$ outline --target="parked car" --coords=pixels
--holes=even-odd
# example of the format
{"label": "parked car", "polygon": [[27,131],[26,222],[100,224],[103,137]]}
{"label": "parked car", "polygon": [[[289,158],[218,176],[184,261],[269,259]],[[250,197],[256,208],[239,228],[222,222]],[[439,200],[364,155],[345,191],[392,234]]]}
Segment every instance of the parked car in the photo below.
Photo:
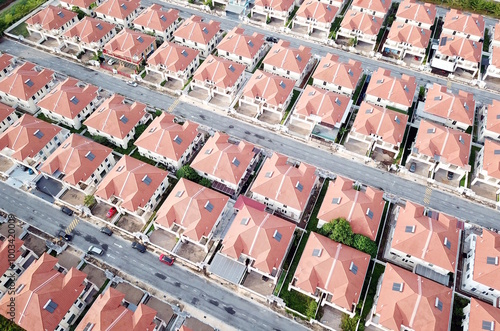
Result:
{"label": "parked car", "polygon": [[266,37],[266,41],[273,43],[278,43],[279,39],[278,41],[278,38],[270,36],[268,37]]}
{"label": "parked car", "polygon": [[414,173],[416,170],[416,164],[415,162],[411,162],[409,169],[409,172]]}
{"label": "parked car", "polygon": [[92,246],[89,247],[87,253],[91,255],[99,255],[99,256],[103,255],[104,251],[101,247],[92,245]]}
{"label": "parked car", "polygon": [[113,234],[112,230],[107,227],[102,227],[101,229],[100,227],[100,232],[101,232],[109,236],[111,236]]}
{"label": "parked car", "polygon": [[134,81],[128,81],[127,84],[133,87],[137,87],[139,85]]}
{"label": "parked car", "polygon": [[56,238],[60,238],[63,239],[67,241],[71,241],[74,235],[68,234],[63,230],[59,230],[56,234]]}
{"label": "parked car", "polygon": [[174,264],[175,258],[164,254],[161,254],[159,258],[160,262],[161,262],[165,264],[170,266]]}
{"label": "parked car", "polygon": [[73,211],[67,207],[63,206],[61,209],[61,211],[69,216],[72,216],[73,215]]}
{"label": "parked car", "polygon": [[111,58],[110,58],[107,63],[108,65],[112,65],[116,63],[116,60]]}
{"label": "parked car", "polygon": [[450,171],[448,171],[447,175],[447,179],[450,180],[452,180],[454,176],[454,173]]}
{"label": "parked car", "polygon": [[144,245],[137,242],[133,242],[132,244],[132,248],[137,250],[142,253],[145,253],[146,251],[146,246],[144,246]]}
{"label": "parked car", "polygon": [[117,210],[115,207],[111,207],[108,211],[106,215],[108,217],[106,218],[110,218],[112,217],[116,214]]}

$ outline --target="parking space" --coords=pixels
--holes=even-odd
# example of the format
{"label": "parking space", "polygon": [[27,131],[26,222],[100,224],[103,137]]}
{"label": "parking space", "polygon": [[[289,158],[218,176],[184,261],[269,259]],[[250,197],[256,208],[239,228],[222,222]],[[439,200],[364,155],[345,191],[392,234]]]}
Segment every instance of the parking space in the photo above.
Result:
{"label": "parking space", "polygon": [[25,185],[29,185],[35,178],[37,174],[30,174],[28,168],[18,165],[14,169],[9,175],[9,177],[6,181],[7,184],[11,186],[16,188],[20,188]]}
{"label": "parking space", "polygon": [[76,268],[80,262],[82,253],[73,249],[69,246],[67,249],[57,256],[59,265],[60,265],[69,271],[70,269],[74,267]]}
{"label": "parking space", "polygon": [[112,206],[103,202],[99,201],[94,206],[91,211],[93,215],[107,221],[109,221],[109,220],[106,215],[109,210],[111,207]]}
{"label": "parking space", "polygon": [[211,104],[221,107],[229,107],[231,103],[231,100],[229,96],[224,96],[219,94],[215,94],[213,98],[210,101]]}
{"label": "parking space", "polygon": [[83,205],[84,203],[85,194],[82,192],[78,190],[72,188],[68,188],[60,197],[60,199],[65,202],[73,206]]}
{"label": "parking space", "polygon": [[288,129],[290,134],[294,134],[304,138],[305,139],[307,139],[310,135],[312,131],[312,127],[310,125],[297,121],[292,123],[288,124]]}
{"label": "parking space", "polygon": [[149,239],[152,243],[169,251],[172,251],[178,240],[178,238],[173,234],[169,232],[162,229],[157,229],[153,231],[149,237]]}
{"label": "parking space", "polygon": [[341,321],[343,313],[336,309],[328,305],[325,305],[320,308],[322,310],[323,314],[320,320],[321,323],[335,330],[341,330]]}
{"label": "parking space", "polygon": [[308,30],[307,26],[299,25],[300,24],[295,24],[293,28],[290,30],[293,32],[299,33],[301,34],[308,35]]}
{"label": "parking space", "polygon": [[193,330],[200,331],[214,331],[214,328],[204,323],[199,320],[192,317],[190,317],[186,319],[183,324],[186,328]]}
{"label": "parking space", "polygon": [[189,96],[203,101],[204,100],[206,100],[209,96],[208,91],[205,89],[204,89],[197,87],[192,87],[190,92],[189,90],[188,94]]}
{"label": "parking space", "polygon": [[258,112],[258,108],[255,106],[250,105],[246,103],[242,103],[237,109],[237,112],[245,116],[249,117],[254,118],[257,116]]}
{"label": "parking space", "polygon": [[394,153],[378,148],[374,148],[372,154],[372,158],[376,161],[381,162],[384,164],[389,165],[393,163],[394,157]]}
{"label": "parking space", "polygon": [[89,263],[88,262],[82,270],[82,272],[86,273],[87,274],[87,278],[90,282],[94,284],[99,288],[101,288],[104,284],[107,278],[104,271],[101,269]]}
{"label": "parking space", "polygon": [[178,245],[178,246],[175,252],[175,254],[179,255],[179,256],[188,260],[194,263],[198,263],[202,262],[205,258],[207,254],[202,248],[192,243],[188,242],[183,242]]}
{"label": "parking space", "polygon": [[265,296],[271,295],[274,291],[275,285],[272,280],[258,273],[252,271],[249,273],[247,273],[242,285],[245,287]]}
{"label": "parking space", "polygon": [[126,282],[121,282],[123,283],[115,284],[110,285],[115,288],[117,290],[125,294],[125,300],[130,303],[137,306],[140,302],[143,296],[144,296],[144,292],[140,289]]}
{"label": "parking space", "polygon": [[49,177],[45,177],[43,176],[37,181],[36,185],[36,189],[50,196],[55,197],[56,197],[63,188],[63,186],[60,182]]}
{"label": "parking space", "polygon": [[140,231],[144,226],[144,222],[141,220],[133,216],[126,214],[124,216],[123,214],[115,224],[117,226],[123,229],[132,233]]}
{"label": "parking space", "polygon": [[259,120],[266,123],[273,125],[278,124],[280,124],[280,116],[277,114],[273,112],[269,112],[264,110],[264,112],[259,116]]}
{"label": "parking space", "polygon": [[345,141],[344,147],[349,151],[365,156],[367,153],[369,146],[368,144],[354,139],[349,139],[346,143]]}
{"label": "parking space", "polygon": [[167,324],[174,318],[176,317],[175,313],[174,313],[172,308],[169,304],[151,296],[147,300],[145,304],[149,307],[154,309],[158,312],[156,316]]}
{"label": "parking space", "polygon": [[462,178],[458,174],[452,173],[453,177],[449,179],[447,170],[446,170],[441,169],[436,172],[434,177],[435,181],[441,183],[455,187],[458,187]]}
{"label": "parking space", "polygon": [[4,172],[4,173],[11,168],[14,164],[14,162],[7,158],[3,156],[0,156],[0,172]]}
{"label": "parking space", "polygon": [[160,84],[163,80],[162,76],[158,73],[151,71],[147,73],[143,79],[144,81],[149,82],[155,84]]}
{"label": "parking space", "polygon": [[175,79],[170,79],[168,80],[167,80],[164,86],[166,88],[168,88],[172,90],[182,90],[184,85],[183,85],[182,81]]}
{"label": "parking space", "polygon": [[498,188],[488,184],[480,182],[477,182],[473,185],[471,185],[471,189],[478,195],[484,198],[491,199],[489,200],[496,201],[497,197],[496,190],[497,192]]}
{"label": "parking space", "polygon": [[426,163],[420,162],[418,160],[412,159],[407,162],[406,163],[405,167],[409,170],[413,162],[414,164],[415,162],[415,171],[412,173],[426,178],[429,176],[430,167],[432,167],[430,165]]}

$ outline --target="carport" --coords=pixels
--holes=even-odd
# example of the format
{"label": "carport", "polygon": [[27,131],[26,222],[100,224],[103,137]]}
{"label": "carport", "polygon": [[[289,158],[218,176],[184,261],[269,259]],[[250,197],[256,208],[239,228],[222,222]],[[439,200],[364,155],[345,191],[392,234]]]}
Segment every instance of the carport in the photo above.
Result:
{"label": "carport", "polygon": [[247,268],[245,264],[239,262],[225,256],[219,253],[217,253],[214,257],[211,264],[209,266],[208,271],[232,283],[236,284],[240,284],[245,274]]}

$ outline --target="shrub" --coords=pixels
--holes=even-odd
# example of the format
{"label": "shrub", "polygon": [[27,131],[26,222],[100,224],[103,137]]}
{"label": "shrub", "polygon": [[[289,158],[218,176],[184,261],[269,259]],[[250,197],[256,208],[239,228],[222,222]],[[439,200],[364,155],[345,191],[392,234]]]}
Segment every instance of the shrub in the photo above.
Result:
{"label": "shrub", "polygon": [[92,195],[86,195],[84,199],[84,205],[88,207],[89,207],[95,204],[96,202],[96,200],[94,196]]}
{"label": "shrub", "polygon": [[350,224],[347,220],[341,218],[334,221],[334,228],[332,232],[329,237],[333,240],[346,245],[351,246],[353,245],[353,233]]}
{"label": "shrub", "polygon": [[346,314],[343,314],[341,320],[341,324],[340,326],[343,331],[356,331],[356,328],[359,318],[357,315],[352,318],[348,317],[350,316]]}
{"label": "shrub", "polygon": [[371,255],[372,258],[375,258],[377,253],[377,245],[374,241],[367,237],[363,235],[359,234],[355,234],[353,240],[353,247],[356,249]]}
{"label": "shrub", "polygon": [[198,183],[201,179],[201,178],[195,170],[188,165],[185,165],[178,170],[177,170],[176,174],[177,178],[185,178],[187,179]]}
{"label": "shrub", "polygon": [[199,184],[208,188],[210,188],[212,183],[209,179],[205,178],[201,178],[201,181],[200,179]]}
{"label": "shrub", "polygon": [[309,318],[312,319],[314,319],[316,314],[317,308],[318,305],[316,301],[312,300],[311,300],[308,305],[306,311],[305,315]]}

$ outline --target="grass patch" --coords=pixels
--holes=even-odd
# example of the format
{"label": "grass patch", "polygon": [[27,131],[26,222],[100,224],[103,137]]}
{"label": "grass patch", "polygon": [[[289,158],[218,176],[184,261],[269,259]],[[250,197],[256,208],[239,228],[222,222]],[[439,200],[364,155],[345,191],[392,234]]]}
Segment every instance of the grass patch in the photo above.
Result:
{"label": "grass patch", "polygon": [[189,87],[190,82],[191,84],[192,78],[191,76],[183,87],[182,90],[184,90],[188,85]]}
{"label": "grass patch", "polygon": [[[480,152],[481,148],[476,146],[472,146],[471,149],[471,153],[469,159],[469,164],[471,167],[471,169],[467,177],[468,181],[467,183],[467,187],[470,187],[472,178],[473,173],[474,175],[475,166],[476,154]],[[462,179],[464,182],[465,185],[465,175]],[[461,185],[462,187],[462,182]]]}
{"label": "grass patch", "polygon": [[445,0],[426,0],[425,2],[433,3],[442,7],[449,8],[453,8],[461,10],[480,14],[494,17],[495,18],[500,18],[500,3],[492,1],[487,0],[467,1]]}
{"label": "grass patch", "polygon": [[405,146],[405,144],[408,134],[409,130],[409,126],[407,126],[404,133],[403,138],[400,145],[399,150],[399,151],[396,157],[393,161],[393,164],[399,164],[402,158]]}
{"label": "grass patch", "polygon": [[399,113],[407,115],[409,113],[407,112],[406,112],[400,109],[394,107],[388,106],[386,106],[386,108],[394,111]]}
{"label": "grass patch", "polygon": [[334,39],[336,38],[336,34],[340,28],[341,23],[343,19],[343,16],[337,16],[331,25],[330,29],[329,38],[330,39]]}
{"label": "grass patch", "polygon": [[45,0],[18,0],[11,6],[1,12],[0,13],[0,35],[10,26],[47,1]]}
{"label": "grass patch", "polygon": [[381,223],[380,223],[376,238],[375,242],[376,240],[377,245],[379,244],[383,234],[384,224],[386,223],[384,223],[386,219],[388,210],[390,204],[389,202],[385,202],[385,204],[381,218]]}
{"label": "grass patch", "polygon": [[285,112],[282,120],[280,124],[283,125],[284,125],[285,122],[295,104],[296,100],[300,94],[300,91],[296,90],[293,90],[293,94],[290,103]]}
{"label": "grass patch", "polygon": [[37,116],[37,118],[43,121],[47,122],[51,124],[56,124],[57,126],[58,122],[51,119],[47,117],[44,113],[40,112]]}
{"label": "grass patch", "polygon": [[491,39],[490,35],[489,30],[488,28],[485,29],[483,45],[483,50],[484,52],[488,52],[490,47]]}
{"label": "grass patch", "polygon": [[25,330],[13,322],[2,315],[0,315],[0,330],[7,331],[23,331]]}
{"label": "grass patch", "polygon": [[27,29],[27,24],[24,22],[21,23],[10,31],[10,33],[14,34],[19,36],[20,35],[26,38],[29,36],[29,33]]}
{"label": "grass patch", "polygon": [[376,294],[377,287],[380,276],[384,273],[385,269],[384,265],[376,263],[374,267],[373,272],[371,276],[370,285],[368,288],[368,292],[364,304],[363,309],[361,313],[361,317],[363,321],[362,325],[368,314],[372,308],[374,302],[374,298]]}
{"label": "grass patch", "polygon": [[465,316],[463,312],[463,309],[468,305],[470,301],[456,294],[454,295],[453,308],[452,315],[451,330],[462,330],[462,320],[463,320]]}
{"label": "grass patch", "polygon": [[285,27],[288,27],[292,21],[295,15],[299,8],[299,6],[294,6],[294,8],[287,21]]}
{"label": "grass patch", "polygon": [[254,72],[259,69],[261,67],[264,60],[267,54],[268,53],[264,54],[260,60],[252,71],[252,73],[256,73]]}
{"label": "grass patch", "polygon": [[366,74],[363,74],[361,78],[361,81],[356,88],[353,94],[352,100],[354,105],[358,105],[358,99],[363,88],[366,80],[367,76]]}
{"label": "grass patch", "polygon": [[141,161],[149,164],[154,166],[156,163],[156,162],[148,158],[141,155],[137,149],[132,153],[132,155],[131,156]]}

